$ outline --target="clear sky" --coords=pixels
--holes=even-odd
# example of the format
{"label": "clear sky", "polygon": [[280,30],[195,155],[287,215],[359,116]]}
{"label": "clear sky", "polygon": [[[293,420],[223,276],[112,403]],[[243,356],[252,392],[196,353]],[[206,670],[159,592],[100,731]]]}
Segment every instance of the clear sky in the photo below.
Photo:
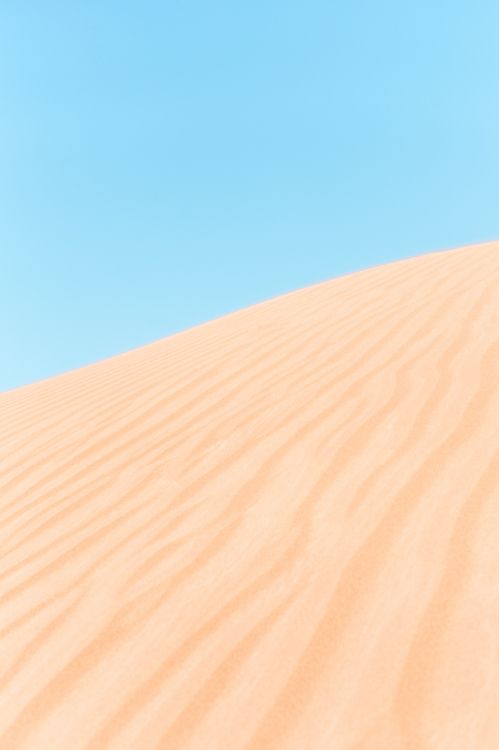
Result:
{"label": "clear sky", "polygon": [[0,4],[0,390],[24,384],[115,354],[258,301],[356,269],[436,249],[499,238],[499,57],[497,49],[499,6],[495,0],[352,1],[316,0],[189,1],[131,0],[7,0]]}

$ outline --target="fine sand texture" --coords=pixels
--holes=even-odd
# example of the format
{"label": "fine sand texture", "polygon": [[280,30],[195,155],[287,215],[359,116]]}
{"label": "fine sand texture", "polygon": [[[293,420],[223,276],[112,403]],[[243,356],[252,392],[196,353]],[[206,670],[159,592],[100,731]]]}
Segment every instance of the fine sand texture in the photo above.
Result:
{"label": "fine sand texture", "polygon": [[497,750],[499,746],[499,242],[428,255],[363,271],[274,299],[110,360],[0,395],[0,750],[132,750]]}

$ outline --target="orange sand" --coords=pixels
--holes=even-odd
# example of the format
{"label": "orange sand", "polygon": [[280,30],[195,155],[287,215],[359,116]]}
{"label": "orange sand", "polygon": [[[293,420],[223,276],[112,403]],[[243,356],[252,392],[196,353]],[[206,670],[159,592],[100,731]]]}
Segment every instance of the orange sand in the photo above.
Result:
{"label": "orange sand", "polygon": [[185,750],[497,750],[499,740],[499,243],[429,255],[365,271],[278,298],[105,362],[0,396],[0,750],[180,749]]}

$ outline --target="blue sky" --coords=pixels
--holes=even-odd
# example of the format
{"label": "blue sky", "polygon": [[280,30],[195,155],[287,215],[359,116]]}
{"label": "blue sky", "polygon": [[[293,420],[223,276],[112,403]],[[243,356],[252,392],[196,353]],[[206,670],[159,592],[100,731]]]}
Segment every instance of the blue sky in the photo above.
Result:
{"label": "blue sky", "polygon": [[278,294],[363,267],[437,249],[499,238],[499,56],[497,52],[499,4],[482,0],[420,0],[416,3],[254,0],[250,3],[89,0],[78,3],[26,0],[0,4],[0,304],[1,348],[0,389],[7,389],[92,362]]}

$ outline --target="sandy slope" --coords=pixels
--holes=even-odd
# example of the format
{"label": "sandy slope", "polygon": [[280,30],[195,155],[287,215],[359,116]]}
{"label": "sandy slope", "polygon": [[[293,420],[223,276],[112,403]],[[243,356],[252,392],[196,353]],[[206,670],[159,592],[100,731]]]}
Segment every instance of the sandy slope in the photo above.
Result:
{"label": "sandy slope", "polygon": [[499,243],[421,257],[352,275],[282,297],[94,366],[0,396],[0,749],[69,750],[107,748],[213,750],[375,750],[432,748],[494,750],[499,743]]}

